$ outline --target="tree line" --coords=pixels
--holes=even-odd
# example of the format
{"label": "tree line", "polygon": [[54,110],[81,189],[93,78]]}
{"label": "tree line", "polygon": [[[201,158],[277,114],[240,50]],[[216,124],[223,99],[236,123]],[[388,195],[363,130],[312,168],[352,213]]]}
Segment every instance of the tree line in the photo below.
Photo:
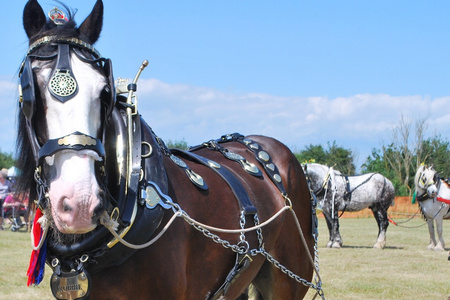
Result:
{"label": "tree line", "polygon": [[[402,116],[398,124],[392,127],[391,135],[387,138],[387,142],[383,142],[380,148],[374,148],[371,153],[364,161],[360,169],[360,174],[375,172],[382,174],[393,182],[397,196],[411,196],[414,191],[414,182],[415,172],[421,164],[433,165],[442,179],[450,176],[450,142],[437,133],[425,139],[425,133],[428,127],[428,123],[426,118],[411,120]],[[310,144],[303,149],[294,153],[300,163],[314,162],[334,167],[346,175],[356,175],[356,168],[355,164],[356,156],[351,149],[347,149],[334,142],[327,142],[327,146]],[[0,150],[0,168],[11,168],[14,164],[13,153],[5,153]],[[177,148],[188,149],[186,140],[178,141],[167,140],[168,148]]]}
{"label": "tree line", "polygon": [[[421,164],[433,165],[442,178],[446,178],[450,176],[450,142],[437,133],[430,137],[425,138],[425,133],[428,126],[427,118],[412,120],[408,119],[402,116],[398,124],[392,127],[392,130],[387,142],[383,142],[381,147],[372,149],[372,153],[367,157],[361,167],[361,174],[375,172],[382,174],[393,182],[397,196],[411,196],[414,191],[414,179],[416,171]],[[335,141],[332,143],[328,142],[328,146],[326,149],[321,145],[309,145],[302,150],[295,154],[298,160],[302,163],[313,161],[333,167],[338,170],[347,175],[355,175],[355,156],[352,150],[337,145]]]}

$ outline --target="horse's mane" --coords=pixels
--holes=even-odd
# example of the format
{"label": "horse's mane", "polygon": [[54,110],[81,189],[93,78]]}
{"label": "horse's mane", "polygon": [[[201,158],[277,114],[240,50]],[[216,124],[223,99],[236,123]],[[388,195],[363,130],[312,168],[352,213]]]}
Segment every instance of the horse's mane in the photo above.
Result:
{"label": "horse's mane", "polygon": [[[15,188],[17,193],[30,192],[30,201],[36,199],[36,184],[34,180],[34,175],[36,164],[27,130],[27,120],[20,109],[18,112],[18,120],[17,124],[18,128],[18,133],[16,141],[16,166],[20,171],[17,179]],[[76,37],[85,40],[80,34],[77,28],[74,19],[76,11],[71,9],[66,5],[56,0],[62,6],[68,21],[63,25],[56,25],[52,20],[48,19],[46,23],[36,35],[30,38],[30,44],[45,36],[55,36],[63,38]],[[37,90],[36,93],[36,104],[42,100]],[[37,49],[35,53],[38,54],[40,49]]]}

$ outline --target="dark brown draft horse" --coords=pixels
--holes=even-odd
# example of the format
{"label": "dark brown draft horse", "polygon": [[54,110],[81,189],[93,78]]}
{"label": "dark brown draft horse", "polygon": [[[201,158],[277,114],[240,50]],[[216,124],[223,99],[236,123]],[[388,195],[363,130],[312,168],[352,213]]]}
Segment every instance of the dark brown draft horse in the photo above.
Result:
{"label": "dark brown draft horse", "polygon": [[68,8],[51,10],[47,17],[36,0],[29,0],[25,6],[23,20],[30,46],[20,70],[20,101],[18,147],[18,166],[22,172],[19,182],[21,191],[29,191],[39,206],[33,229],[33,252],[29,270],[29,284],[39,284],[46,261],[53,271],[50,284],[53,295],[60,299],[302,299],[310,287],[322,295],[320,276],[316,273],[314,285],[311,279],[317,267],[317,227],[314,202],[300,165],[287,147],[272,138],[231,134],[206,142],[187,151],[167,148],[139,115],[134,94],[144,63],[132,83],[114,82],[110,60],[103,58],[93,46],[102,31],[103,3],[98,0],[89,16],[77,27]]}

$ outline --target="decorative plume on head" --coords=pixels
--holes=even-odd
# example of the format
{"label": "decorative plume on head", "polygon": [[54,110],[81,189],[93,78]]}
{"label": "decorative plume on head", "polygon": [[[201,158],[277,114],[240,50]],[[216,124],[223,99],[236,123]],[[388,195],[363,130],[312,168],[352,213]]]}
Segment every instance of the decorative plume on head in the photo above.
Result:
{"label": "decorative plume on head", "polygon": [[50,19],[51,20],[57,25],[63,25],[67,23],[68,22],[68,18],[65,16],[64,12],[60,10],[56,7],[53,8],[53,9],[49,11],[48,15]]}
{"label": "decorative plume on head", "polygon": [[79,35],[79,37],[88,43],[93,44],[98,40],[103,24],[103,4],[102,0],[97,0],[95,5],[88,18],[87,17],[77,29],[74,17],[77,11],[69,8],[70,7],[59,1],[55,1],[59,4],[59,8],[54,8],[46,15],[37,0],[29,0],[24,8],[23,21],[24,27],[31,44],[42,36],[53,34],[64,36],[66,30],[68,36],[73,36],[74,32],[70,30],[75,29]]}

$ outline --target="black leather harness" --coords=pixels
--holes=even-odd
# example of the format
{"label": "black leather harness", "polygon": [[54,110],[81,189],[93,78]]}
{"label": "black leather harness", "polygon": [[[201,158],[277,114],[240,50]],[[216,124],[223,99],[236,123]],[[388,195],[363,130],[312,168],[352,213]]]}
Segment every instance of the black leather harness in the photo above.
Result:
{"label": "black leather harness", "polygon": [[[141,244],[149,240],[160,224],[166,207],[149,204],[145,196],[147,191],[155,191],[163,198],[167,197],[169,180],[164,167],[163,155],[167,156],[185,171],[191,181],[201,189],[208,189],[207,184],[184,163],[180,157],[208,167],[224,180],[232,191],[244,215],[256,215],[257,211],[241,181],[226,167],[194,153],[196,149],[205,148],[221,152],[225,157],[238,163],[253,176],[262,176],[262,172],[254,165],[241,156],[231,152],[223,146],[228,142],[238,142],[244,145],[255,154],[255,157],[282,195],[287,195],[278,168],[272,161],[270,156],[260,145],[238,133],[223,136],[217,140],[212,140],[187,151],[176,149],[168,149],[136,112],[132,119],[132,124],[128,124],[125,111],[128,107],[126,101],[120,95],[116,100],[110,60],[102,58],[92,46],[77,39],[64,39],[53,37],[45,37],[32,44],[20,70],[21,90],[20,106],[27,120],[27,128],[36,162],[39,207],[43,209],[47,206],[46,194],[48,187],[45,177],[40,172],[40,168],[44,163],[44,158],[63,150],[93,150],[103,159],[96,173],[109,193],[106,211],[119,222],[119,229],[130,243]],[[58,46],[57,61],[52,77],[57,81],[60,72],[67,77],[63,83],[49,88],[53,97],[64,104],[77,94],[77,82],[71,70],[70,61],[70,52],[72,48],[80,48],[91,53],[93,59],[82,58],[91,63],[104,63],[102,70],[109,79],[110,97],[105,103],[105,120],[101,139],[77,132],[39,144],[34,128],[36,101],[33,71],[31,65],[31,58],[52,59],[56,56],[44,57],[33,54],[38,48],[51,43]],[[126,247],[117,241],[104,226],[98,226],[93,232],[86,235],[81,241],[68,245],[61,244],[50,237],[47,240],[47,263],[53,267],[55,279],[68,278],[82,274],[89,275],[85,270],[95,273],[110,267],[122,265],[136,250]],[[235,264],[221,286],[211,299],[215,299],[225,294],[230,285],[251,262],[251,258],[245,254],[237,254]],[[129,125],[133,127],[132,151],[127,152],[128,130]],[[62,91],[66,84],[70,85],[71,91]],[[129,89],[135,89],[136,85],[130,85]],[[124,147],[116,147],[119,143]],[[87,299],[88,294],[82,299]],[[76,270],[74,276],[72,270]]]}

